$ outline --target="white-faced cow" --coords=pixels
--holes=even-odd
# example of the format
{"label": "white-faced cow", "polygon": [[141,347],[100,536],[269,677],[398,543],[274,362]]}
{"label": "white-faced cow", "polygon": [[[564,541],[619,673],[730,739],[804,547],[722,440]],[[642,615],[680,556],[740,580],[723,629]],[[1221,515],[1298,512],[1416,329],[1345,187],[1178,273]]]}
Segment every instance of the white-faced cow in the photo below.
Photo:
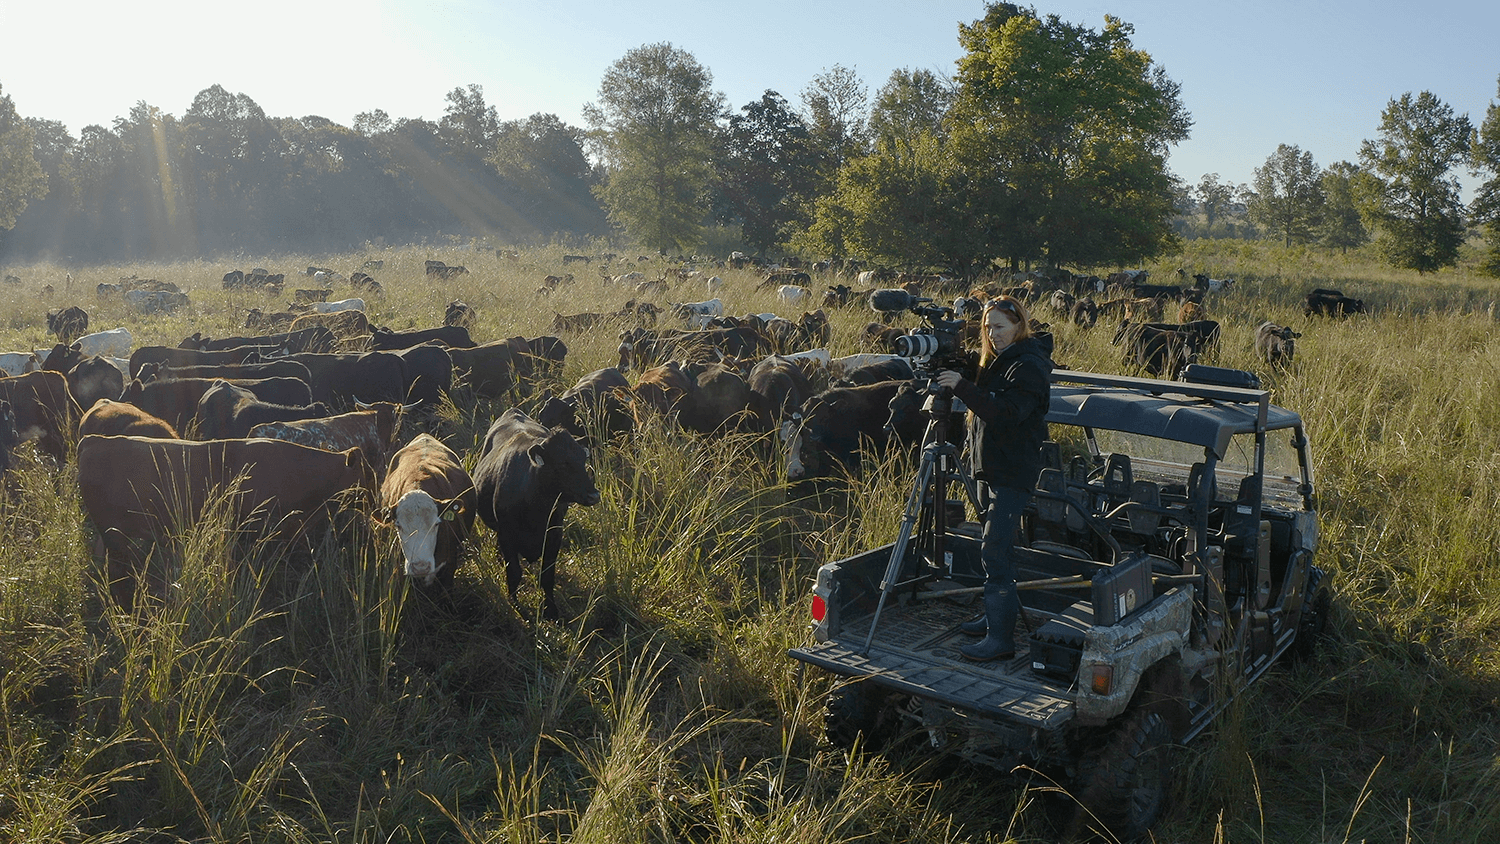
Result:
{"label": "white-faced cow", "polygon": [[381,490],[381,508],[377,514],[377,521],[396,528],[402,547],[405,575],[424,586],[451,585],[463,544],[471,535],[475,514],[475,487],[457,454],[435,438],[425,433],[419,435],[392,456]]}
{"label": "white-faced cow", "polygon": [[556,559],[560,548],[566,511],[571,502],[592,507],[601,497],[588,463],[589,453],[565,428],[546,428],[517,409],[509,409],[490,426],[472,476],[475,484],[479,517],[496,533],[499,556],[506,561],[506,581],[513,602],[520,584],[522,560],[541,560],[540,584],[544,595],[542,617],[553,621],[559,617],[554,598]]}

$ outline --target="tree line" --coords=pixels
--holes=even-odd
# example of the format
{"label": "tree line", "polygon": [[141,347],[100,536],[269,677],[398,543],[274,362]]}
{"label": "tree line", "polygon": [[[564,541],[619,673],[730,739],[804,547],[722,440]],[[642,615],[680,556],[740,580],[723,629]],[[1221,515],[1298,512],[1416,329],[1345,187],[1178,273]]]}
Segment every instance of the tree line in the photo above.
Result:
{"label": "tree line", "polygon": [[[835,64],[800,91],[800,109],[775,90],[733,110],[693,54],[665,42],[631,49],[607,70],[579,128],[548,114],[501,122],[477,84],[449,92],[445,116],[437,122],[366,112],[345,127],[320,117],[269,118],[251,98],[214,86],[200,92],[180,119],[142,101],[110,127],[88,126],[75,139],[57,122],[20,116],[0,90],[0,258],[116,259],[249,252],[349,250],[370,241],[401,243],[448,235],[517,245],[608,237],[674,254],[728,242],[763,255],[774,249],[966,276],[992,267],[1125,266],[1174,250],[1183,236],[1266,236],[1348,250],[1371,241],[1392,264],[1426,272],[1453,265],[1469,225],[1483,227],[1491,252],[1485,265],[1500,274],[1500,116],[1494,105],[1478,130],[1429,93],[1393,99],[1356,163],[1340,162],[1322,170],[1297,146],[1282,145],[1255,174],[1253,186],[1232,186],[1210,173],[1190,188],[1167,168],[1168,153],[1192,128],[1176,82],[1131,42],[1133,26],[1110,16],[1098,31],[1007,3],[993,3],[981,19],[958,27],[963,53],[951,78],[926,70],[897,70],[873,96],[854,71]],[[1453,169],[1465,164],[1491,176],[1471,206],[1461,204]]]}

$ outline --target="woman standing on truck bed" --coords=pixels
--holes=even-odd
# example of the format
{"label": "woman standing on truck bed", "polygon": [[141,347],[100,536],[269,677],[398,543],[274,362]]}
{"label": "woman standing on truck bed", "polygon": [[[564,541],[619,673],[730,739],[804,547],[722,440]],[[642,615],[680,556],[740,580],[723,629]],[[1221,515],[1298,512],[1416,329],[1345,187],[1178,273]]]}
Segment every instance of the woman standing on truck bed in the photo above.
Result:
{"label": "woman standing on truck bed", "polygon": [[1014,297],[1004,296],[986,302],[981,319],[982,335],[980,367],[974,383],[947,369],[936,374],[933,381],[950,389],[970,409],[970,454],[974,475],[989,488],[989,504],[982,523],[981,554],[986,575],[983,597],[984,614],[960,626],[964,633],[985,638],[958,651],[970,660],[985,661],[1009,658],[1015,654],[1014,629],[1020,610],[1012,551],[1022,512],[1029,500],[1041,469],[1040,447],[1047,437],[1046,415],[1049,409],[1052,335],[1033,332],[1025,305]]}

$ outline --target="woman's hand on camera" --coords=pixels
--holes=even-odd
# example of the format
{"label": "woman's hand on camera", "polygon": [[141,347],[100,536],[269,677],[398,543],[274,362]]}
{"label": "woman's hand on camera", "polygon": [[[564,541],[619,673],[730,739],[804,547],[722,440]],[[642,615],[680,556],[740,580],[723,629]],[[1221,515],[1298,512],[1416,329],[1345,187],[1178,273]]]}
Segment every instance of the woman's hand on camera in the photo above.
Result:
{"label": "woman's hand on camera", "polygon": [[946,369],[940,371],[933,376],[932,380],[940,386],[949,389],[953,389],[963,378],[961,374],[955,371]]}

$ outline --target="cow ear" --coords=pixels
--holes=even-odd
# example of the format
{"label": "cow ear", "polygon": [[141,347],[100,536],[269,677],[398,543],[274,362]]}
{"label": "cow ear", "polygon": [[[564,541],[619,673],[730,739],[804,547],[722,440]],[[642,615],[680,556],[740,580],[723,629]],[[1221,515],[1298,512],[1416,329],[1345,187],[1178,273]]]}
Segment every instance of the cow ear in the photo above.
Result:
{"label": "cow ear", "polygon": [[391,526],[394,517],[393,508],[389,507],[385,507],[377,510],[371,514],[371,519],[382,525]]}
{"label": "cow ear", "polygon": [[545,465],[543,444],[538,443],[531,446],[527,452],[529,460],[534,468],[540,468]]}

